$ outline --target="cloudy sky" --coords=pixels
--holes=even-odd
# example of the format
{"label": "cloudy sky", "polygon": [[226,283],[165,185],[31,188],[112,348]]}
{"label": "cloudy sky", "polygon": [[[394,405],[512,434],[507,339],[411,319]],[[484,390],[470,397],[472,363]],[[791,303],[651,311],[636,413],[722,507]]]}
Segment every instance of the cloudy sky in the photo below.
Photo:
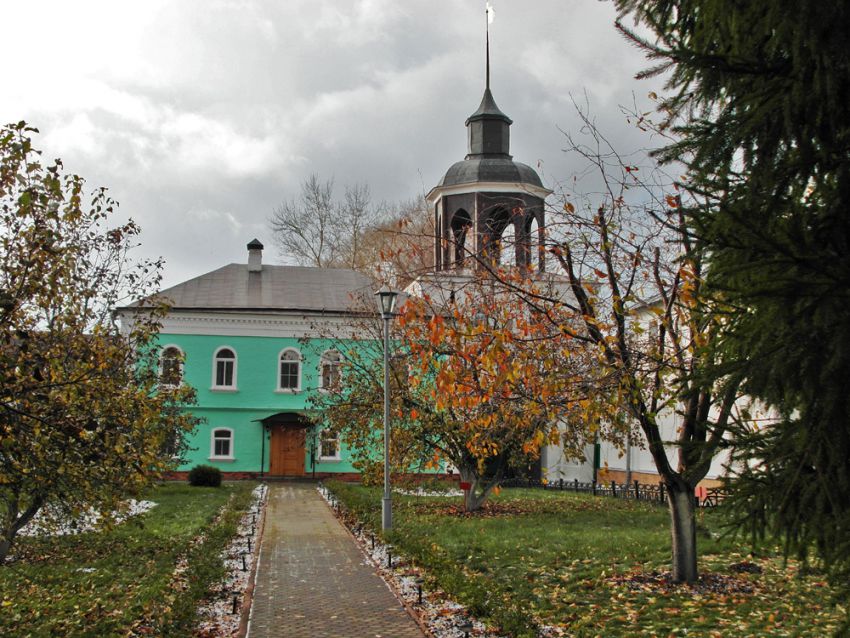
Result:
{"label": "cloudy sky", "polygon": [[[3,123],[24,119],[42,131],[35,145],[95,186],[103,186],[143,228],[141,255],[166,257],[165,284],[170,285],[230,262],[246,260],[245,244],[255,236],[267,245],[266,261],[279,261],[266,220],[281,201],[293,197],[308,174],[334,179],[340,194],[345,183],[368,182],[375,200],[399,201],[429,190],[466,151],[465,118],[477,108],[484,86],[484,0],[148,0],[144,2],[30,0],[5,4],[0,54],[5,61],[0,113]],[[492,0],[496,17],[491,27],[492,89],[499,107],[512,118],[512,153],[517,160],[536,167],[550,188],[572,177],[576,161],[565,154],[563,132],[578,128],[571,95],[584,102],[585,93],[602,128],[626,148],[640,143],[617,106],[634,102],[649,109],[647,94],[658,86],[632,78],[647,62],[615,30],[612,4],[595,0]]]}

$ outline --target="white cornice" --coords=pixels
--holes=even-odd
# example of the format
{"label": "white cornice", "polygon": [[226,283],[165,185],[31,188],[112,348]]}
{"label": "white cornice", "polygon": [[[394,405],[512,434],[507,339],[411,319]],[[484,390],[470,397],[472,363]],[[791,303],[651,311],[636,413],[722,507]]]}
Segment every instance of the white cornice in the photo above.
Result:
{"label": "white cornice", "polygon": [[[368,319],[344,315],[264,313],[232,311],[226,312],[172,311],[161,322],[161,332],[165,334],[274,337],[285,338],[319,337],[340,338],[354,338],[363,332],[356,324]],[[132,311],[120,310],[122,328],[128,329],[133,317]]]}
{"label": "white cornice", "polygon": [[433,188],[426,196],[427,200],[433,205],[443,196],[455,195],[482,192],[509,193],[526,193],[544,199],[554,192],[544,187],[526,183],[512,182],[471,182],[446,187],[438,186]]}

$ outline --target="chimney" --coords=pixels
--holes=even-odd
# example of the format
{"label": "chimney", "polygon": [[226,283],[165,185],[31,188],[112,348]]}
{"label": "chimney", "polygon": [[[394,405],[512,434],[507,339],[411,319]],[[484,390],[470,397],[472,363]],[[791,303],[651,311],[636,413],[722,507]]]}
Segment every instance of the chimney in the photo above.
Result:
{"label": "chimney", "polygon": [[256,238],[247,244],[248,252],[248,272],[260,272],[262,269],[262,256],[263,244],[261,243]]}

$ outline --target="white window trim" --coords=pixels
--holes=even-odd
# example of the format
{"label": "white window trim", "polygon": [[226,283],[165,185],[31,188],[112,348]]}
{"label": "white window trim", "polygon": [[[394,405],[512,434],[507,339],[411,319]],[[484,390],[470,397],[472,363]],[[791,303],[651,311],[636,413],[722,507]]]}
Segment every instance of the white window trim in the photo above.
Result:
{"label": "white window trim", "polygon": [[[212,371],[211,390],[216,391],[233,392],[238,391],[238,354],[235,348],[228,345],[222,345],[213,352],[212,363]],[[218,354],[225,349],[229,350],[234,354],[233,363],[233,381],[232,385],[222,385],[220,386],[216,384],[217,374]]]}
{"label": "white window trim", "polygon": [[[210,433],[210,454],[207,460],[230,461],[235,460],[234,451],[234,432],[232,428],[222,427],[213,427]],[[216,432],[220,431],[225,431],[229,433],[230,450],[230,454],[225,456],[216,455],[215,452]]]}
{"label": "white window trim", "polygon": [[[179,345],[172,343],[161,346],[158,358],[158,368],[157,375],[160,386],[172,388],[180,387],[185,384],[185,365],[186,357],[185,352]],[[179,352],[181,359],[179,363],[180,379],[180,384],[177,385],[173,384],[162,383],[163,363],[163,356],[166,350],[171,349],[171,348],[175,349]]]}
{"label": "white window trim", "polygon": [[320,432],[318,441],[319,445],[319,461],[323,462],[328,461],[340,461],[341,459],[340,439],[338,435],[332,439],[336,441],[336,454],[332,456],[330,455],[325,455],[324,452],[322,443],[323,441],[323,432]]}
{"label": "white window trim", "polygon": [[[342,358],[340,353],[335,349],[328,349],[322,353],[319,362],[319,373],[318,386],[320,391],[325,392],[329,392],[329,388],[325,387],[323,369],[326,362],[333,362],[337,365],[338,378],[338,382],[341,382],[341,366]],[[334,353],[338,356],[335,362],[326,356],[331,353]]]}
{"label": "white window trim", "polygon": [[[276,388],[275,392],[280,393],[294,394],[301,391],[303,367],[303,359],[301,353],[298,349],[291,347],[286,347],[279,352],[276,361]],[[281,387],[281,360],[284,354],[291,351],[297,355],[298,370],[296,388],[285,388]]]}

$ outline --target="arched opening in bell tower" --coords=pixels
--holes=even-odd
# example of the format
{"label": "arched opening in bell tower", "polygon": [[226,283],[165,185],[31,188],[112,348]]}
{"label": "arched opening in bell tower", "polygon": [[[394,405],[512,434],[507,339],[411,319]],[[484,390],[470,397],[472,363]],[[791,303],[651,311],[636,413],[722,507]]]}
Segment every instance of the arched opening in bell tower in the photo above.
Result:
{"label": "arched opening in bell tower", "polygon": [[[500,206],[494,209],[487,218],[484,242],[484,253],[487,260],[493,265],[509,265],[513,262],[510,256],[510,247],[504,244],[504,239],[510,239],[513,247],[515,238],[510,212],[505,208]],[[510,237],[505,237],[507,228],[511,228]],[[503,253],[507,254],[507,262],[503,263]]]}
{"label": "arched opening in bell tower", "polygon": [[516,249],[518,240],[514,223],[509,222],[505,227],[498,242],[499,246],[499,253],[498,264],[505,268],[514,266],[516,259]]}
{"label": "arched opening in bell tower", "polygon": [[526,235],[528,243],[528,267],[530,271],[544,272],[543,262],[542,243],[540,237],[540,227],[536,217],[531,217],[530,221],[527,226]]}
{"label": "arched opening in bell tower", "polygon": [[451,225],[451,230],[452,240],[454,248],[453,253],[453,264],[457,267],[463,267],[467,250],[466,245],[467,240],[472,223],[469,213],[464,209],[459,209],[452,218]]}

